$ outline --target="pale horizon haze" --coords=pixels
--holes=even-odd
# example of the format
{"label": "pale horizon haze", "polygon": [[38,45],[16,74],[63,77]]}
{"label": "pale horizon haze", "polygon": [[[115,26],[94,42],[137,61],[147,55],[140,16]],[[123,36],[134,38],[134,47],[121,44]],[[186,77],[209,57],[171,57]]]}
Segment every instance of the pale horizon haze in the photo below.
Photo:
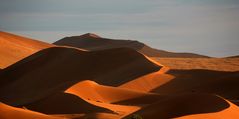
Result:
{"label": "pale horizon haze", "polygon": [[64,37],[80,35],[87,33],[94,33],[102,37],[116,39],[137,40],[146,44],[154,48],[176,52],[191,52],[216,57],[224,57],[228,56],[239,55],[239,0],[0,0],[0,30],[32,38],[46,42],[52,43]]}

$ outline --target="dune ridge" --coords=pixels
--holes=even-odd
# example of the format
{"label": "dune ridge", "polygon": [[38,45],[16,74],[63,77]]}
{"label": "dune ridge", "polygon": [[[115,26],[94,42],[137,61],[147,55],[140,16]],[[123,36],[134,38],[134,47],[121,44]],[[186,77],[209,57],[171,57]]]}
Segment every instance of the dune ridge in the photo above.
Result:
{"label": "dune ridge", "polygon": [[132,40],[125,40],[115,39],[103,38],[95,34],[91,33],[87,33],[80,36],[78,36],[66,37],[55,42],[53,44],[57,45],[70,46],[76,47],[89,50],[98,50],[116,48],[120,48],[124,47],[131,48],[140,52],[150,57],[177,57],[186,58],[184,57],[193,58],[208,58],[208,56],[201,55],[193,53],[178,53],[170,52],[162,50],[155,49],[148,46],[138,41]]}
{"label": "dune ridge", "polygon": [[[161,66],[159,66],[148,60],[141,54],[131,49],[123,48],[113,49],[98,51],[91,52],[81,51],[76,49],[60,47],[53,47],[41,51],[19,62],[6,68],[0,75],[1,80],[0,97],[4,103],[8,104],[17,105],[28,103],[41,98],[57,90],[63,90],[77,82],[82,80],[91,79],[101,84],[116,86],[140,76],[144,75],[148,73],[153,72],[160,70]],[[42,92],[39,95],[38,92]],[[97,59],[97,62],[94,60]],[[22,98],[19,97],[26,97]]]}
{"label": "dune ridge", "polygon": [[203,119],[207,118],[214,119],[225,119],[223,118],[231,119],[235,119],[239,117],[238,110],[239,112],[239,110],[238,106],[237,106],[226,100],[227,102],[230,106],[230,107],[221,111],[212,113],[200,114],[189,115],[176,118],[179,119],[199,119],[197,118]]}
{"label": "dune ridge", "polygon": [[[100,85],[92,81],[86,80],[78,83],[67,89],[65,92],[68,93],[79,96],[81,98],[95,105],[102,106],[104,107],[105,106],[100,104],[109,104],[108,106],[110,106],[110,104],[114,105],[126,105],[142,107],[142,106],[147,105],[162,99],[165,97],[158,94],[152,93],[146,93],[141,91],[137,91],[129,89],[115,87],[109,86]],[[88,90],[81,90],[85,88],[86,88],[87,86]],[[132,100],[133,98],[133,102]]]}
{"label": "dune ridge", "polygon": [[[154,118],[165,119],[182,117],[186,115],[191,115],[195,114],[202,113],[202,115],[209,115],[204,117],[209,117],[211,116],[206,113],[212,113],[218,116],[214,116],[217,117],[224,116],[221,118],[229,118],[234,117],[232,118],[237,118],[239,117],[238,112],[237,114],[239,108],[233,104],[220,97],[214,95],[206,94],[178,94],[180,95],[175,95],[164,100],[157,102],[154,104],[148,106],[134,113],[142,116],[143,118],[148,119]],[[194,118],[201,118],[204,116],[196,116]],[[233,111],[227,111],[229,110],[235,110]],[[184,118],[187,119],[187,117]],[[131,116],[126,116],[129,117]]]}

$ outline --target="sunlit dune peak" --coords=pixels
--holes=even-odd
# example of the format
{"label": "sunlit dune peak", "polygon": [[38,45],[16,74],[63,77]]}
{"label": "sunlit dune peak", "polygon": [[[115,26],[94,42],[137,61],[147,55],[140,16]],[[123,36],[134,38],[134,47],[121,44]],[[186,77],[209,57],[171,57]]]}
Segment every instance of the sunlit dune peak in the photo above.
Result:
{"label": "sunlit dune peak", "polygon": [[87,33],[80,36],[83,37],[87,37],[98,38],[102,38],[98,35],[93,33]]}

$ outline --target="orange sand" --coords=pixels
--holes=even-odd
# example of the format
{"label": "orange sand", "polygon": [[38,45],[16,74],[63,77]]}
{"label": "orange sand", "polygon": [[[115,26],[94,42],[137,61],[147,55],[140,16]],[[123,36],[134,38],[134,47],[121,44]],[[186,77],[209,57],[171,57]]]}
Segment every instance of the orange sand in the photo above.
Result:
{"label": "orange sand", "polygon": [[53,45],[39,41],[28,38],[23,37],[8,33],[0,31],[0,68],[4,68],[34,53],[42,49],[47,48],[53,46]]}
{"label": "orange sand", "polygon": [[[239,77],[238,58],[232,58],[217,59],[213,58],[194,58],[197,57],[206,57],[201,55],[186,53],[172,53],[153,49],[142,43],[135,41],[131,41],[115,40],[103,38],[94,34],[86,34],[82,36],[68,37],[54,43],[68,46],[61,47],[26,38],[3,32],[0,32],[0,103],[0,119],[64,119],[117,119],[131,117],[136,114],[146,119],[167,119],[171,118],[188,119],[235,119],[239,118],[239,108],[234,104],[239,104],[238,91]],[[156,56],[160,54],[164,57],[195,57],[193,58],[165,58],[161,59],[146,57],[149,56]]]}

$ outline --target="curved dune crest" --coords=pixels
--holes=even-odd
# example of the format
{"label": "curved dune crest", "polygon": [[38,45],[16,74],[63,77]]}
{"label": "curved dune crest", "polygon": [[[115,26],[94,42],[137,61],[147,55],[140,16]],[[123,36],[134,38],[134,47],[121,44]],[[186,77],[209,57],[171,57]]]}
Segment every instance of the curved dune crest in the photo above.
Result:
{"label": "curved dune crest", "polygon": [[[106,108],[113,111],[113,112],[117,113],[118,117],[123,117],[138,110],[146,105],[147,105],[151,104],[160,100],[163,100],[165,97],[158,94],[146,93],[141,92],[122,88],[106,86],[100,85],[92,81],[87,80],[78,83],[71,87],[64,92],[68,93],[73,94],[96,106]],[[102,116],[106,118],[106,117],[102,115]]]}
{"label": "curved dune crest", "polygon": [[239,109],[236,105],[235,105],[228,101],[227,101],[230,105],[230,107],[218,112],[211,113],[199,114],[198,114],[183,116],[176,119],[235,119],[239,118],[239,113],[238,115]]}
{"label": "curved dune crest", "polygon": [[234,108],[237,108],[235,111],[229,112],[228,111],[228,115],[223,118],[225,118],[235,116],[235,118],[238,118],[238,114],[234,112],[238,112],[238,108],[234,105],[217,96],[206,94],[179,94],[181,95],[176,95],[168,98],[168,99],[163,100],[148,106],[134,113],[140,115],[145,119],[150,119],[155,118],[162,119],[175,118],[187,115],[205,113],[203,114],[210,113],[214,113],[226,110],[227,109],[234,110]]}
{"label": "curved dune crest", "polygon": [[165,70],[164,69],[163,67],[160,71],[156,72],[151,73],[140,77],[135,79],[135,80],[130,81],[119,86],[121,88],[126,88],[135,90],[139,91],[148,92],[154,89],[158,88],[162,85],[163,85],[172,80],[175,78],[173,75],[167,74],[162,73],[161,70]]}
{"label": "curved dune crest", "polygon": [[239,72],[227,72],[221,71],[201,70],[172,70],[167,73],[169,74],[175,77],[175,78],[157,88],[151,91],[161,94],[169,94],[186,93],[190,92],[199,93],[205,93],[216,94],[228,100],[239,100],[238,95],[239,86],[238,88],[239,79],[238,81],[239,76]]}
{"label": "curved dune crest", "polygon": [[5,69],[0,75],[1,81],[2,86],[0,92],[0,97],[3,102],[8,104],[15,105],[27,104],[27,103],[38,100],[57,91],[62,91],[69,87],[77,82],[87,79],[92,79],[97,82],[101,84],[111,85],[116,86],[140,76],[153,72],[158,71],[161,67],[145,58],[143,55],[131,49],[125,48],[121,48],[98,51],[90,52],[82,51],[75,49],[71,48],[57,47],[53,47],[41,51],[13,65]]}
{"label": "curved dune crest", "polygon": [[0,68],[4,68],[34,53],[42,49],[54,46],[54,45],[49,44],[39,41],[12,34],[0,31]]}
{"label": "curved dune crest", "polygon": [[[89,80],[85,80],[85,81],[80,82],[69,88],[64,92],[68,93],[73,94],[78,96],[84,99],[91,101],[99,102],[104,103],[115,103],[119,104],[119,102],[123,102],[123,101],[127,102],[127,100],[138,98],[140,100],[141,97],[142,99],[140,104],[144,104],[151,103],[157,101],[162,98],[160,95],[151,93],[147,93],[121,88],[108,86],[100,85],[94,82]],[[151,101],[143,101],[148,98],[149,99],[151,99]],[[136,106],[137,105],[137,101],[135,101]],[[134,105],[132,101],[131,105]],[[88,89],[86,90],[83,89]]]}
{"label": "curved dune crest", "polygon": [[63,118],[51,116],[36,112],[35,112],[28,110],[17,108],[6,105],[2,103],[0,103],[0,118],[3,119],[63,119]]}
{"label": "curved dune crest", "polygon": [[98,107],[89,103],[82,99],[74,95],[67,93],[57,93],[53,94],[35,102],[25,105],[24,106],[31,110],[32,110],[46,114],[83,114],[105,112],[112,113],[112,111],[102,107]]}

